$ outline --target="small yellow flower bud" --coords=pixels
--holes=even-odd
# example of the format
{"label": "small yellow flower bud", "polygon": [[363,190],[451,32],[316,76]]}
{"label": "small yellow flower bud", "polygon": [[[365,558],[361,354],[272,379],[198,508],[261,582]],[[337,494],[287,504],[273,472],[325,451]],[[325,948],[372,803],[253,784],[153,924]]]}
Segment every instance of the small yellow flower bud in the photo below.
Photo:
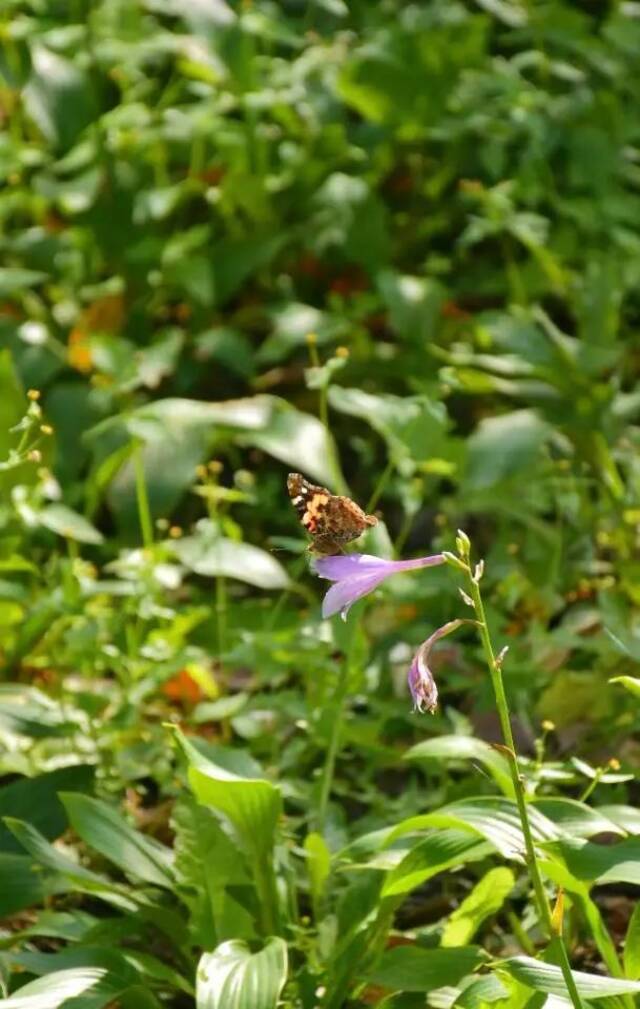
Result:
{"label": "small yellow flower bud", "polygon": [[155,524],[157,529],[163,532],[167,531],[169,527],[169,523],[167,519],[163,517],[156,519]]}
{"label": "small yellow flower bud", "polygon": [[196,468],[196,476],[201,480],[206,478],[207,474],[207,470],[206,466],[202,465],[198,465]]}
{"label": "small yellow flower bud", "polygon": [[338,346],[335,351],[335,357],[339,358],[346,359],[350,356],[350,352],[348,348],[343,346]]}
{"label": "small yellow flower bud", "polygon": [[608,762],[608,766],[610,770],[615,771],[619,771],[621,766],[620,761],[616,758],[611,758]]}
{"label": "small yellow flower bud", "polygon": [[27,393],[28,399],[34,402],[40,399],[41,395],[41,391],[34,389],[29,389]]}
{"label": "small yellow flower bud", "polygon": [[555,723],[548,719],[544,719],[541,724],[541,726],[544,732],[553,732],[555,729]]}
{"label": "small yellow flower bud", "polygon": [[313,332],[306,333],[305,339],[308,346],[316,346],[318,341],[317,333]]}
{"label": "small yellow flower bud", "polygon": [[40,430],[42,434],[48,436],[53,434],[53,427],[48,424],[44,424],[40,426]]}
{"label": "small yellow flower bud", "polygon": [[218,460],[211,460],[208,465],[208,468],[211,473],[216,474],[222,472],[223,468],[223,463]]}
{"label": "small yellow flower bud", "polygon": [[40,451],[35,449],[28,452],[27,458],[30,462],[39,463],[42,461],[42,455]]}
{"label": "small yellow flower bud", "polygon": [[169,530],[169,536],[175,539],[180,538],[183,532],[181,527],[177,525],[172,525]]}

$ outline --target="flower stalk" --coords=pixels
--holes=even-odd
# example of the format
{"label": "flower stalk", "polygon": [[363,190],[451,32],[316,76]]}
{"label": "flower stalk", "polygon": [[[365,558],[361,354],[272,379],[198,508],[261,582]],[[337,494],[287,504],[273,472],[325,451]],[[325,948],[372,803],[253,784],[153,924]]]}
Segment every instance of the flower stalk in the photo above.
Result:
{"label": "flower stalk", "polygon": [[467,536],[459,532],[457,543],[459,555],[454,566],[461,570],[462,563],[468,582],[469,595],[474,607],[479,634],[491,679],[503,737],[506,749],[525,846],[527,865],[533,888],[540,921],[543,927],[550,945],[554,947],[571,1002],[575,1009],[582,1009],[582,1003],[573,976],[564,942],[554,925],[551,907],[544,886],[537,858],[528,812],[524,785],[515,748],[508,704],[502,674],[503,653],[495,655],[486,619],[480,587],[483,566],[472,571],[470,560],[470,544]]}

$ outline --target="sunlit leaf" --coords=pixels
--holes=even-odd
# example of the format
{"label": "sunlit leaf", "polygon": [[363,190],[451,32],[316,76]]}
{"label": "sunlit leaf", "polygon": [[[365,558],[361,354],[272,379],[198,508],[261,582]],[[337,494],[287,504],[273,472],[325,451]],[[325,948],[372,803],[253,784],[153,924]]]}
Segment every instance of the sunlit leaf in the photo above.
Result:
{"label": "sunlit leaf", "polygon": [[253,953],[245,943],[235,940],[224,943],[211,953],[204,953],[199,961],[197,972],[196,1009],[276,1009],[287,974],[287,946],[281,938],[270,938],[261,950]]}

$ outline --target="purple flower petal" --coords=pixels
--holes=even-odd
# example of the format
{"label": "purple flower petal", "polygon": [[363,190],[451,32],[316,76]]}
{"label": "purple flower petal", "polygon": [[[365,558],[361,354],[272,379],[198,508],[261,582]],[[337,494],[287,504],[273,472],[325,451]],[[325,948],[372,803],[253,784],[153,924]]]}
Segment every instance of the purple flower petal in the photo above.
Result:
{"label": "purple flower petal", "polygon": [[444,556],[439,554],[426,557],[402,561],[390,561],[375,555],[353,554],[324,557],[315,561],[315,569],[319,576],[335,582],[324,598],[322,611],[325,618],[341,611],[344,618],[353,602],[372,591],[386,578],[401,571],[412,570],[444,563]]}
{"label": "purple flower petal", "polygon": [[325,619],[341,611],[344,620],[349,608],[354,602],[373,591],[380,583],[384,579],[385,575],[375,571],[370,574],[341,580],[332,585],[324,597],[322,605],[322,614]]}
{"label": "purple flower petal", "polygon": [[434,645],[439,639],[451,633],[464,623],[474,623],[468,620],[456,619],[442,626],[432,633],[429,638],[424,641],[415,654],[408,673],[408,683],[414,704],[414,710],[433,713],[437,707],[438,691],[429,663],[431,652]]}
{"label": "purple flower petal", "polygon": [[392,561],[372,555],[354,553],[350,554],[330,556],[317,559],[315,563],[315,568],[320,577],[335,581],[371,573],[374,568],[378,570],[383,578],[400,571],[411,570],[441,564],[445,561],[442,554],[401,561]]}

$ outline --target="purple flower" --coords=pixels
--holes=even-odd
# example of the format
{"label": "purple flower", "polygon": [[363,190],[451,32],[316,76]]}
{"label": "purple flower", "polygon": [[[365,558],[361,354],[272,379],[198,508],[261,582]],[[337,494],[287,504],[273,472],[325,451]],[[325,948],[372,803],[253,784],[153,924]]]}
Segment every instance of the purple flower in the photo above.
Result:
{"label": "purple flower", "polygon": [[429,665],[430,656],[434,644],[441,638],[451,633],[463,624],[471,622],[463,619],[455,619],[442,626],[432,633],[429,638],[424,641],[415,654],[408,675],[408,684],[414,703],[414,710],[421,712],[428,711],[433,714],[437,705],[438,693],[434,677]]}
{"label": "purple flower", "polygon": [[433,566],[445,563],[444,555],[440,554],[404,561],[390,561],[373,555],[353,554],[329,556],[316,560],[315,569],[321,577],[335,582],[325,595],[322,606],[323,617],[327,618],[339,612],[345,620],[349,608],[357,600],[373,591],[377,586],[389,576],[399,572]]}

